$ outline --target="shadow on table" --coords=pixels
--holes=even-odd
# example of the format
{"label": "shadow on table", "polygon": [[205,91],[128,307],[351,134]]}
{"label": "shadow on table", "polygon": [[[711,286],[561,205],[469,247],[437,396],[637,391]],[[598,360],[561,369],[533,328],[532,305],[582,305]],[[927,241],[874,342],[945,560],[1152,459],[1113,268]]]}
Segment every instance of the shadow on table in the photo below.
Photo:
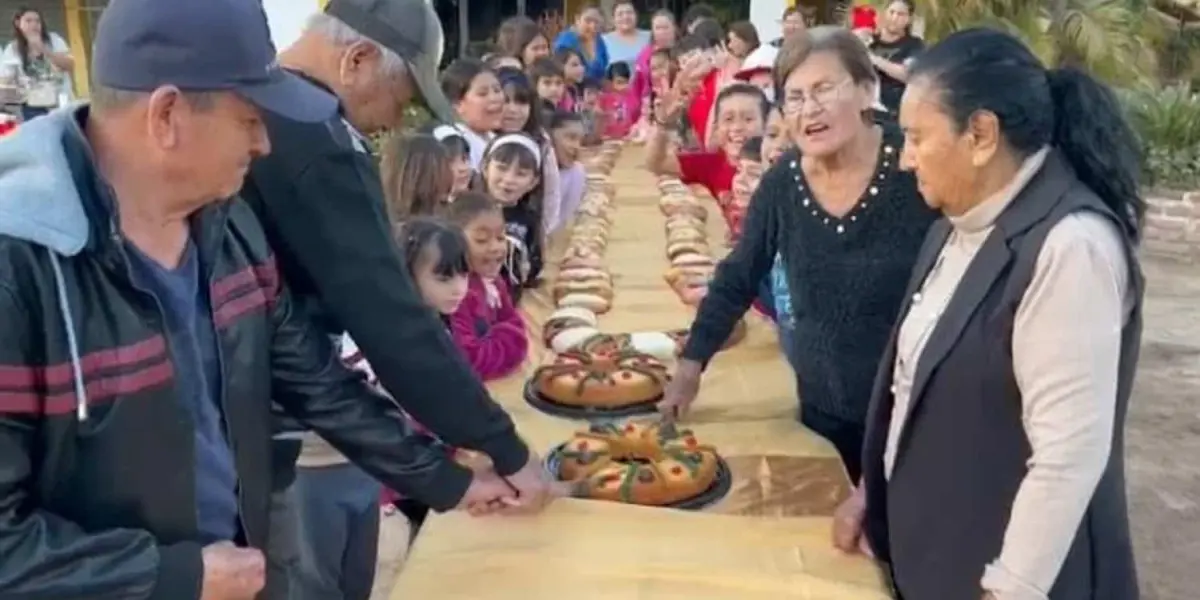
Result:
{"label": "shadow on table", "polygon": [[850,495],[850,487],[841,460],[831,457],[804,457],[773,455],[725,457],[733,474],[734,483],[729,495],[711,510],[718,513],[749,516],[780,517],[832,517],[838,505]]}

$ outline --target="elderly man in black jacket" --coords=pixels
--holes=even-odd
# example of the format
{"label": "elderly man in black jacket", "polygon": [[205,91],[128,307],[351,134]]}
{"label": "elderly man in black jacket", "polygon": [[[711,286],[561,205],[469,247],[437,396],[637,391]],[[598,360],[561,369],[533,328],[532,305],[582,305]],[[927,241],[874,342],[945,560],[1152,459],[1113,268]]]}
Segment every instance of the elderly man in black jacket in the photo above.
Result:
{"label": "elderly man in black jacket", "polygon": [[377,478],[438,508],[491,505],[515,494],[500,478],[459,467],[408,428],[392,402],[342,367],[327,335],[313,327],[281,283],[267,240],[252,212],[235,195],[252,158],[270,151],[260,108],[308,121],[325,121],[335,108],[332,98],[278,68],[260,3],[255,0],[114,0],[96,28],[93,104],[34,119],[0,144],[0,511],[0,597],[34,599],[248,600],[264,587],[264,549],[268,544],[272,397],[290,415],[315,430]]}
{"label": "elderly man in black jacket", "polygon": [[[423,102],[441,122],[455,122],[454,111],[439,88],[437,70],[443,48],[442,28],[427,0],[332,0],[323,11],[311,17],[298,41],[280,54],[280,64],[338,97],[339,116],[324,124],[310,124],[268,114],[266,124],[275,152],[254,162],[242,193],[260,217],[279,258],[281,271],[306,310],[331,335],[349,334],[381,382],[404,410],[449,444],[479,451],[489,456],[496,470],[514,486],[521,509],[536,511],[552,497],[540,461],[519,438],[509,417],[492,399],[416,289],[393,239],[379,176],[366,136],[400,126],[406,106]],[[286,431],[277,448],[277,489],[282,490],[296,481],[292,494],[280,493],[281,509],[299,505],[299,569],[293,569],[292,586],[301,598],[360,598],[369,593],[369,587],[351,582],[372,579],[378,514],[376,485],[310,433],[299,437]],[[286,546],[277,555],[287,562]]]}

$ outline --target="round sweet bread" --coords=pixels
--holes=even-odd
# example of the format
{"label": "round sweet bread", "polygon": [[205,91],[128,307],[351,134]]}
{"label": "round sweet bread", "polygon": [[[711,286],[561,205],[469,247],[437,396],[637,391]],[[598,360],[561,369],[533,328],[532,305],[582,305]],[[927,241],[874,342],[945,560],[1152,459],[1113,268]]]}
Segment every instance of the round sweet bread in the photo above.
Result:
{"label": "round sweet bread", "polygon": [[682,241],[669,244],[667,248],[667,255],[668,259],[672,260],[680,256],[690,254],[696,254],[710,256],[711,252],[710,247],[706,241]]}
{"label": "round sweet bread", "polygon": [[567,254],[560,262],[560,268],[564,270],[578,268],[584,268],[599,269],[603,267],[603,261],[597,254],[580,251],[576,251]]}
{"label": "round sweet bread", "polygon": [[705,222],[691,215],[682,215],[677,217],[667,220],[665,224],[665,229],[669,232],[677,229],[690,228],[701,230],[705,230]]}
{"label": "round sweet bread", "polygon": [[707,233],[699,229],[687,228],[681,228],[670,230],[667,235],[667,239],[668,245],[675,243],[688,242],[704,242],[707,238]]}
{"label": "round sweet bread", "polygon": [[608,311],[611,307],[611,302],[601,296],[588,293],[572,293],[561,297],[557,302],[557,306],[561,308],[570,307],[577,307],[589,309],[597,314],[602,314]]}
{"label": "round sweet bread", "polygon": [[712,266],[716,263],[711,256],[695,252],[682,252],[675,255],[671,260],[672,265],[677,267],[698,266]]}
{"label": "round sweet bread", "polygon": [[600,280],[611,281],[611,275],[605,270],[600,268],[584,267],[572,267],[568,268],[561,268],[557,276],[558,281]]}
{"label": "round sweet bread", "polygon": [[697,497],[712,486],[717,477],[719,461],[714,447],[700,444],[691,430],[677,430],[672,426],[631,422],[626,424],[597,424],[577,434],[567,442],[559,453],[559,478],[571,481],[582,481],[586,496],[595,499],[654,506],[669,505]]}
{"label": "round sweet bread", "polygon": [[617,408],[654,401],[661,397],[667,381],[667,369],[660,361],[648,355],[629,351],[605,352],[589,352],[582,350],[570,350],[556,356],[553,362],[538,369],[534,372],[533,380],[538,393],[548,401],[567,406]]}
{"label": "round sweet bread", "polygon": [[575,327],[558,332],[550,341],[548,347],[557,353],[566,352],[575,349],[592,338],[603,334],[593,326],[585,326],[583,327]]}
{"label": "round sweet bread", "polygon": [[613,295],[612,284],[600,279],[574,281],[568,280],[560,280],[555,283],[552,289],[553,297],[557,301],[568,295],[575,294],[593,294],[611,302]]}
{"label": "round sweet bread", "polygon": [[547,348],[551,347],[554,339],[561,333],[568,330],[583,327],[595,328],[597,324],[597,318],[591,311],[581,308],[562,308],[553,312],[547,320],[543,327],[543,340]]}

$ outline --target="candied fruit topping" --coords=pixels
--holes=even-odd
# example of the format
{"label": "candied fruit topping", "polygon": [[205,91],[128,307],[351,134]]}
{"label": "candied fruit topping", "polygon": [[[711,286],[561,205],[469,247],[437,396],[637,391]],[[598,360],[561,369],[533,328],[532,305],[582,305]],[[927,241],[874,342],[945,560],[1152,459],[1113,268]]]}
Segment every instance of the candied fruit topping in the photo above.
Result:
{"label": "candied fruit topping", "polygon": [[679,475],[683,473],[683,469],[679,466],[673,466],[670,470],[671,474],[675,475]]}
{"label": "candied fruit topping", "polygon": [[638,481],[645,483],[649,483],[654,481],[655,477],[654,472],[650,469],[641,469],[638,474]]}

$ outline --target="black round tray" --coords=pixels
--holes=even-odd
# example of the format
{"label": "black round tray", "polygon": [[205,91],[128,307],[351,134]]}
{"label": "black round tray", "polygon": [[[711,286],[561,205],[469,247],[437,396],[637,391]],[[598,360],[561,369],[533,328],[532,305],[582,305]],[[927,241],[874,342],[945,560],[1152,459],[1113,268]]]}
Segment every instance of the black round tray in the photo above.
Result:
{"label": "black round tray", "polygon": [[523,396],[530,405],[547,414],[560,417],[583,420],[592,420],[608,418],[618,418],[652,414],[657,413],[657,403],[661,400],[661,396],[653,400],[612,409],[563,405],[544,398],[535,388],[534,380],[530,379],[525,383]]}
{"label": "black round tray", "polygon": [[[728,494],[732,486],[732,474],[728,465],[722,456],[718,454],[717,474],[712,484],[705,490],[696,496],[676,503],[661,505],[653,505],[657,507],[696,511],[704,509],[717,503]],[[553,479],[559,480],[559,453],[566,444],[558,444],[546,456],[544,463],[545,469]]]}

